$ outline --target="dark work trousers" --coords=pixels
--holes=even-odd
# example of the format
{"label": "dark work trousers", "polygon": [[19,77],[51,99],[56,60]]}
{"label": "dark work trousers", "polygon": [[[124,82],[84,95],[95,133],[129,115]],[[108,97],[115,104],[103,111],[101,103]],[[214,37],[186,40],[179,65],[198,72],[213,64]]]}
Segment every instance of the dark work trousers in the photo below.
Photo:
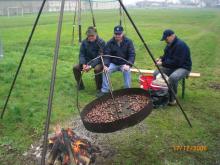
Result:
{"label": "dark work trousers", "polygon": [[[95,80],[96,84],[96,88],[97,90],[101,90],[102,84],[102,74],[103,68],[101,64],[99,64],[94,67]],[[75,66],[74,65],[73,70],[74,76],[78,86],[81,88],[84,88],[84,84],[82,80],[81,79],[81,84],[80,81],[82,69],[82,65],[79,64]]]}

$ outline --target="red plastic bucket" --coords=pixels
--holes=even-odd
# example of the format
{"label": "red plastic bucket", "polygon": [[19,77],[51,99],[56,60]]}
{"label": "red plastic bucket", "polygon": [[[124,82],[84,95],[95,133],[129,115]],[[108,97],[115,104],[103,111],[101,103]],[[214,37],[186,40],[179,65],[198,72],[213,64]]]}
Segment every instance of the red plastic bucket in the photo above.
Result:
{"label": "red plastic bucket", "polygon": [[154,78],[152,75],[143,75],[139,76],[140,89],[141,88],[142,88],[146,90],[150,89],[154,90],[167,89],[167,87],[163,87],[154,85],[152,85],[152,80],[153,82]]}
{"label": "red plastic bucket", "polygon": [[146,90],[150,89],[151,88],[151,84],[153,80],[154,77],[150,75],[140,75],[139,78],[140,88],[142,88]]}

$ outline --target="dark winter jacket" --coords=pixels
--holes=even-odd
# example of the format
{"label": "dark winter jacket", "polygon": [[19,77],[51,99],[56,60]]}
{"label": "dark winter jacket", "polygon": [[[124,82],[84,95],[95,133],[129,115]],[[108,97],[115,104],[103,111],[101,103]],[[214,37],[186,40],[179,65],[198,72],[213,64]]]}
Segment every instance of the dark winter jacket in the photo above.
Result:
{"label": "dark winter jacket", "polygon": [[107,43],[105,51],[105,54],[108,55],[119,57],[120,57],[128,61],[129,61],[129,63],[121,59],[115,58],[105,58],[105,65],[109,66],[110,63],[113,63],[117,65],[122,65],[127,64],[131,66],[134,64],[135,58],[135,49],[132,40],[131,40],[126,37],[125,36],[123,40],[120,44],[120,47],[118,44],[114,38],[113,38]]}
{"label": "dark winter jacket", "polygon": [[190,52],[190,50],[186,43],[176,37],[172,43],[170,44],[172,45],[167,45],[165,49],[164,50],[164,56],[162,56],[162,66],[165,67],[173,69],[182,68],[186,69],[190,71],[191,71],[192,65],[191,57]]}
{"label": "dark winter jacket", "polygon": [[[79,57],[79,62],[82,66],[82,64],[87,64],[89,62],[93,59],[99,56],[101,52],[103,53],[105,48],[105,44],[104,40],[103,40],[100,38],[98,36],[95,42],[89,42],[87,39],[83,40],[81,45]],[[100,57],[99,59],[93,61],[90,65],[94,68],[96,65],[101,63]]]}

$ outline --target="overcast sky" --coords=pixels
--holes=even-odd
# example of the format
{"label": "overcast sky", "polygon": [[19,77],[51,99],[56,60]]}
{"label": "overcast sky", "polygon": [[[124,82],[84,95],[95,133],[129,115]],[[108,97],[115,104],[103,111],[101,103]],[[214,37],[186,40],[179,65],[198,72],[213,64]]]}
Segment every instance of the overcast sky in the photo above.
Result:
{"label": "overcast sky", "polygon": [[134,4],[139,1],[142,1],[140,0],[123,0],[124,4]]}
{"label": "overcast sky", "polygon": [[[144,1],[142,0],[123,0],[124,4],[134,4],[139,1]],[[153,1],[157,2],[160,1],[166,1],[164,0],[150,0]],[[168,0],[171,1],[176,2],[178,0]]]}

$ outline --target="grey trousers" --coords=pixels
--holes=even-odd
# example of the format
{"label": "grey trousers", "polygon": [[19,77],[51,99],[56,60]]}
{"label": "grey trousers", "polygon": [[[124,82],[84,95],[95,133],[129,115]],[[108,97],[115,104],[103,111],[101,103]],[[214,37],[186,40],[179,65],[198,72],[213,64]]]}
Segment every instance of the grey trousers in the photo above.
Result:
{"label": "grey trousers", "polygon": [[[161,72],[165,73],[169,78],[168,81],[171,86],[173,89],[175,93],[176,94],[177,94],[178,82],[180,80],[188,76],[190,72],[189,70],[183,68],[173,69],[162,67],[159,68],[163,71]],[[170,97],[170,101],[173,101],[175,98],[172,94],[171,90],[170,92],[169,90]],[[153,74],[154,77],[156,77],[159,72],[157,69]]]}

